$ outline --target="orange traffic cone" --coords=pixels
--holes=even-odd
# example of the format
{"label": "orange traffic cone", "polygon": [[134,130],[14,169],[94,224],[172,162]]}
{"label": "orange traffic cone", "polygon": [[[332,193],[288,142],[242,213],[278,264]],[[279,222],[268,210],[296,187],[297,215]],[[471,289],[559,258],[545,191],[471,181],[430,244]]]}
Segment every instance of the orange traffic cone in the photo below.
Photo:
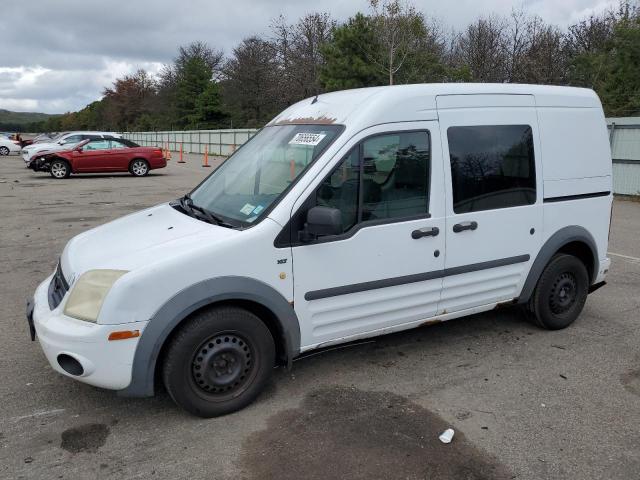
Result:
{"label": "orange traffic cone", "polygon": [[178,162],[176,163],[186,163],[183,159],[183,145],[184,144],[180,143],[179,158]]}
{"label": "orange traffic cone", "polygon": [[169,142],[167,142],[166,147],[166,153],[167,153],[166,158],[167,162],[169,160],[171,160],[172,156],[170,148],[170,146]]}
{"label": "orange traffic cone", "polygon": [[210,167],[210,166],[208,162],[208,146],[205,146],[204,156],[203,159],[203,163],[202,167]]}

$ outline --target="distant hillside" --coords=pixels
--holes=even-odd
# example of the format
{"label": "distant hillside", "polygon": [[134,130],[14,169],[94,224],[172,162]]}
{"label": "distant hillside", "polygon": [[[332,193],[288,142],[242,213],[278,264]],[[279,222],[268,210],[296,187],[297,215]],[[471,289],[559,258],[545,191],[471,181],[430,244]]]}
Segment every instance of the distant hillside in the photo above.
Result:
{"label": "distant hillside", "polygon": [[0,130],[14,131],[23,131],[28,126],[36,122],[44,121],[55,115],[35,112],[16,112],[0,109]]}

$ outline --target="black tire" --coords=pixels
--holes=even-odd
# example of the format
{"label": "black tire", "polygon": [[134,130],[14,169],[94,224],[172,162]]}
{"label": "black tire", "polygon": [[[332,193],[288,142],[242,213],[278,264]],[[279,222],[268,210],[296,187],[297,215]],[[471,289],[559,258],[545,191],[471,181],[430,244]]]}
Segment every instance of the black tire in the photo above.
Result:
{"label": "black tire", "polygon": [[535,289],[525,309],[528,319],[544,329],[556,330],[565,328],[575,321],[583,309],[588,294],[589,282],[589,275],[587,269],[582,261],[574,256],[566,254],[555,254],[541,274]]}
{"label": "black tire", "polygon": [[4,146],[1,147],[0,148],[0,155],[3,156],[7,156],[11,153],[8,147]]}
{"label": "black tire", "polygon": [[225,306],[205,310],[192,317],[177,333],[168,347],[163,362],[163,382],[173,401],[192,414],[205,418],[223,415],[239,410],[252,402],[262,390],[270,377],[275,363],[275,345],[270,331],[257,316],[241,308]]}
{"label": "black tire", "polygon": [[130,162],[129,171],[133,176],[142,177],[148,174],[150,169],[149,164],[146,160],[142,159],[135,159]]}
{"label": "black tire", "polygon": [[64,160],[60,159],[55,159],[51,162],[49,172],[52,177],[58,179],[68,178],[71,173],[71,168],[69,163]]}

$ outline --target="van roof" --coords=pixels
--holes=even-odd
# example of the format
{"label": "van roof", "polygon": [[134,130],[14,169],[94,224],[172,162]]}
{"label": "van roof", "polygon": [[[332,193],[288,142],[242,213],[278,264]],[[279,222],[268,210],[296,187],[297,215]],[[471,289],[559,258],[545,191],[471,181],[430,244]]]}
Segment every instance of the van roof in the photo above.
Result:
{"label": "van roof", "polygon": [[[601,108],[600,102],[594,90],[582,88],[539,85],[516,84],[460,83],[441,83],[437,84],[415,84],[364,88],[319,94],[316,100],[312,97],[292,105],[272,120],[268,125],[303,124],[325,124],[366,123],[370,125],[389,122],[419,120],[436,120],[436,98],[440,96],[455,95],[526,95],[534,97],[535,105],[539,107],[558,107]],[[489,100],[485,106],[497,106],[491,104]],[[479,105],[474,101],[474,107]]]}

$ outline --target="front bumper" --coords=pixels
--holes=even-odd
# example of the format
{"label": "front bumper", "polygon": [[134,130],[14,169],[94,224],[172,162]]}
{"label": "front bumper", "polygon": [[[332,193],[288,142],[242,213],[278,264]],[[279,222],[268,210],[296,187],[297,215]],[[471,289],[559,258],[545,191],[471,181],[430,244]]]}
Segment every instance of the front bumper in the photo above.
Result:
{"label": "front bumper", "polygon": [[[122,340],[109,341],[108,337],[112,332],[126,330],[138,330],[142,333],[148,321],[122,324],[104,325],[74,319],[63,314],[65,299],[56,309],[50,310],[48,299],[48,288],[53,275],[39,285],[27,309],[27,318],[31,329],[31,325],[48,361],[54,370],[64,375],[95,386],[109,389],[118,390],[126,388],[131,381],[132,364],[139,337]],[[70,357],[82,366],[82,372],[78,374],[71,373],[62,367],[69,358]]]}

